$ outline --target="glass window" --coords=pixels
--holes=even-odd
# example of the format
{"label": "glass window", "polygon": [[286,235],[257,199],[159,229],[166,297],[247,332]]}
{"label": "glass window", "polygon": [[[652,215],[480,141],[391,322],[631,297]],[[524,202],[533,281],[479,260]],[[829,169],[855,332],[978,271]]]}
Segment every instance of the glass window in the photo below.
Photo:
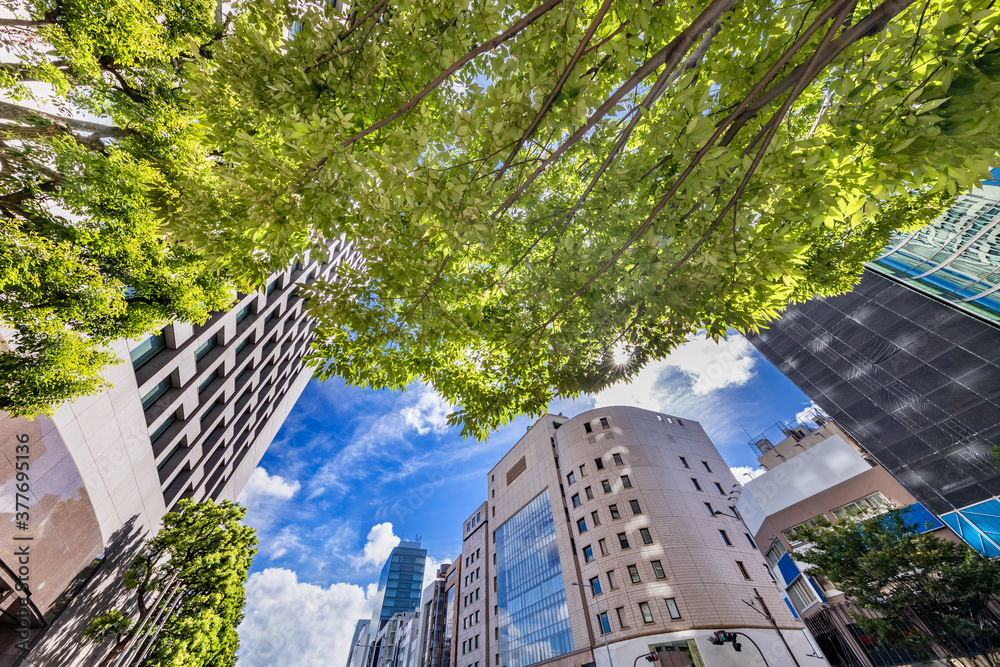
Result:
{"label": "glass window", "polygon": [[548,494],[543,492],[496,530],[496,550],[497,616],[500,620],[498,648],[499,663],[508,667],[525,667],[540,660],[532,653],[534,644],[529,645],[521,641],[518,629],[530,626],[534,628],[532,636],[538,646],[545,646],[551,657],[573,652],[574,648],[560,560],[557,555],[556,529]]}
{"label": "glass window", "polygon": [[573,472],[570,472],[567,476],[567,480],[569,485],[571,485],[575,483],[575,476]]}
{"label": "glass window", "polygon": [[605,493],[610,493],[612,492],[612,488],[610,484],[609,480],[604,480],[600,483],[602,484],[602,488]]}
{"label": "glass window", "polygon": [[719,533],[723,540],[726,546],[732,546],[732,544],[725,530],[719,530]]}
{"label": "glass window", "polygon": [[694,487],[697,491],[702,491],[702,488],[696,478],[691,478],[691,481]]}
{"label": "glass window", "polygon": [[266,286],[265,294],[271,294],[277,287],[277,279],[275,279]]}
{"label": "glass window", "polygon": [[627,569],[632,583],[641,583],[640,576],[636,565],[628,565]]}
{"label": "glass window", "polygon": [[650,532],[648,528],[640,528],[640,532],[641,538],[644,544],[652,544],[653,542]]}
{"label": "glass window", "polygon": [[616,584],[615,579],[614,570],[606,572],[609,586],[609,589],[613,590],[616,588]]}
{"label": "glass window", "polygon": [[202,393],[218,376],[218,369],[214,369],[212,373],[207,376],[198,387],[198,394]]}
{"label": "glass window", "polygon": [[205,341],[195,349],[195,354],[196,360],[200,360],[211,350],[217,345],[216,337],[212,336]]}
{"label": "glass window", "polygon": [[602,538],[598,541],[600,551],[603,556],[607,556],[609,552],[606,545],[606,540]]}
{"label": "glass window", "polygon": [[632,488],[632,485],[630,479],[628,475],[622,475],[621,478],[623,485],[624,488]]}
{"label": "glass window", "polygon": [[639,607],[644,623],[653,623],[653,618],[648,602],[640,602]]}
{"label": "glass window", "polygon": [[650,562],[654,572],[654,576],[658,579],[665,579],[666,577],[665,573],[662,567],[662,564],[660,560],[654,560]]}
{"label": "glass window", "polygon": [[235,350],[235,354],[238,355],[249,345],[251,341],[249,336],[248,336],[242,340]]}
{"label": "glass window", "polygon": [[617,607],[616,611],[619,623],[621,628],[625,629],[629,627],[626,620],[624,607]]}
{"label": "glass window", "polygon": [[165,348],[165,340],[162,331],[148,337],[148,338],[130,351],[130,358],[133,365],[133,369],[137,370],[151,359],[160,351]]}
{"label": "glass window", "polygon": [[601,470],[605,468],[602,458],[596,458],[595,461],[595,466],[597,470]]}
{"label": "glass window", "polygon": [[168,377],[157,384],[140,399],[144,410],[149,409],[171,386],[171,380]]}
{"label": "glass window", "polygon": [[585,562],[589,562],[594,560],[594,556],[592,546],[589,545],[583,548],[584,558],[585,556]]}
{"label": "glass window", "polygon": [[889,502],[881,492],[875,492],[875,493],[831,511],[838,520],[845,520],[854,516],[868,516],[877,513],[883,513],[891,506]]}
{"label": "glass window", "polygon": [[712,471],[709,465],[706,461],[702,461],[704,467],[707,472],[711,473]]}
{"label": "glass window", "polygon": [[609,507],[612,518],[613,519],[618,519],[620,518],[620,514],[618,510],[617,505],[610,505]]}
{"label": "glass window", "polygon": [[606,634],[611,632],[610,623],[608,617],[607,612],[600,613],[598,618],[600,622],[600,625],[602,634]]}
{"label": "glass window", "polygon": [[626,533],[619,533],[617,536],[619,540],[621,549],[629,549],[629,544]]}
{"label": "glass window", "polygon": [[665,601],[668,611],[670,618],[675,620],[681,618],[681,616],[675,600],[674,598],[666,598]]}
{"label": "glass window", "polygon": [[579,507],[582,503],[579,494],[574,494],[571,499],[573,507]]}
{"label": "glass window", "polygon": [[623,465],[623,460],[620,453],[614,453],[613,456],[614,463],[617,465]]}
{"label": "glass window", "polygon": [[589,499],[593,499],[594,495],[593,494],[592,487],[587,486],[589,487],[585,487],[585,494],[588,500]]}
{"label": "glass window", "polygon": [[718,482],[714,482],[715,485],[720,495],[726,495],[724,490],[720,483]]}
{"label": "glass window", "polygon": [[241,322],[249,315],[251,306],[248,304],[236,312],[236,323],[238,324]]}
{"label": "glass window", "polygon": [[765,555],[766,560],[771,564],[771,566],[776,568],[780,559],[786,552],[783,544],[777,539],[772,546],[768,550]]}
{"label": "glass window", "polygon": [[801,614],[804,610],[818,600],[818,598],[805,576],[798,576],[787,589],[788,596],[798,612]]}
{"label": "glass window", "polygon": [[793,548],[805,543],[805,540],[797,538],[795,534],[799,529],[807,526],[816,527],[817,525],[814,520],[807,520],[789,528],[781,531],[782,534]]}
{"label": "glass window", "polygon": [[585,424],[584,422],[584,429],[587,434],[591,434],[593,430],[591,425],[590,422],[586,422]]}
{"label": "glass window", "polygon": [[585,464],[581,464],[579,467],[581,478],[586,477],[588,473],[587,473],[586,469]]}
{"label": "glass window", "polygon": [[598,511],[594,511],[591,513],[593,525],[597,526],[601,525],[601,521],[600,520]]}
{"label": "glass window", "polygon": [[158,427],[154,431],[150,436],[151,443],[156,441],[177,419],[176,412],[172,414]]}
{"label": "glass window", "polygon": [[679,457],[682,464],[684,468],[688,468],[690,467],[685,457]]}
{"label": "glass window", "polygon": [[711,516],[715,516],[715,512],[711,505],[711,504],[706,502],[704,505],[710,517]]}
{"label": "glass window", "polygon": [[741,561],[735,561],[741,573],[745,579],[750,580],[751,578],[743,562]]}
{"label": "glass window", "polygon": [[610,426],[608,418],[604,417],[600,418],[600,423],[603,429],[607,429],[611,427]]}
{"label": "glass window", "polygon": [[593,595],[601,595],[602,591],[599,577],[591,578],[589,582]]}
{"label": "glass window", "polygon": [[584,518],[582,518],[577,521],[578,530],[580,534],[586,533],[588,529]]}
{"label": "glass window", "polygon": [[630,507],[633,514],[636,515],[642,514],[639,504],[637,500],[630,500]]}
{"label": "glass window", "polygon": [[751,547],[755,549],[757,548],[755,543],[751,536],[747,533],[745,533],[745,536],[747,540]]}

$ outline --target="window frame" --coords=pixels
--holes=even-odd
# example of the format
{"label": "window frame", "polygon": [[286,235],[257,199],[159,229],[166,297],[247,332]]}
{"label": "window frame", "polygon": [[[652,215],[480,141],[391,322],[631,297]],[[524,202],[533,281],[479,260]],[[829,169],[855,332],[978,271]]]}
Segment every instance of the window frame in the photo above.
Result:
{"label": "window frame", "polygon": [[651,612],[648,601],[643,601],[638,603],[641,615],[643,619],[644,624],[650,624],[656,622]]}
{"label": "window frame", "polygon": [[643,527],[639,529],[641,539],[644,545],[649,545],[654,543],[651,534],[649,527]]}
{"label": "window frame", "polygon": [[651,560],[650,562],[653,570],[655,579],[662,580],[667,578],[665,571],[662,566],[662,562],[659,560]]}

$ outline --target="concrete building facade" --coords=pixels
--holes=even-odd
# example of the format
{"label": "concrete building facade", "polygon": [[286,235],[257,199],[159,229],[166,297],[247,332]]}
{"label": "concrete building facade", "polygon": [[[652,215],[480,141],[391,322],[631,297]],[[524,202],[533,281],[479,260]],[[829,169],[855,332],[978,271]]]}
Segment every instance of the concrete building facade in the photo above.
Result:
{"label": "concrete building facade", "polygon": [[492,598],[489,583],[492,577],[488,543],[489,528],[488,515],[488,504],[484,502],[464,521],[461,560],[461,586],[458,591],[456,631],[454,642],[455,664],[459,667],[487,667],[491,643],[487,620]]}
{"label": "concrete building facade", "polygon": [[821,517],[835,522],[855,516],[875,516],[891,506],[906,508],[909,521],[916,525],[919,532],[937,531],[942,538],[958,540],[957,536],[923,506],[859,445],[832,421],[819,417],[818,427],[800,424],[786,428],[787,438],[777,443],[755,441],[761,450],[760,463],[768,462],[767,472],[746,483],[740,493],[736,507],[766,559],[789,605],[804,621],[831,664],[870,667],[881,664],[904,664],[912,657],[904,649],[857,633],[852,627],[851,614],[858,612],[833,582],[813,572],[796,558],[797,552],[808,547],[795,536],[796,529]]}
{"label": "concrete building facade", "polygon": [[[652,651],[667,665],[764,665],[763,657],[746,644],[741,654],[707,640],[718,629],[744,633],[760,646],[768,665],[793,665],[789,650],[802,661],[816,650],[776,589],[763,558],[733,510],[735,479],[698,422],[629,407],[611,407],[590,411],[570,419],[548,415],[537,422],[489,473],[486,523],[490,566],[487,665],[494,667],[525,667],[530,664],[619,666]],[[789,649],[765,618],[748,604],[759,607],[758,592],[774,618]]]}
{"label": "concrete building facade", "polygon": [[[28,655],[28,664],[95,664],[94,645],[81,643],[78,637],[91,616],[89,606],[110,603],[120,585],[113,573],[158,525],[160,518],[182,498],[235,500],[312,374],[301,359],[312,337],[312,325],[294,285],[318,278],[334,279],[335,268],[345,262],[356,265],[360,258],[343,238],[332,245],[327,256],[305,260],[271,278],[262,292],[242,296],[232,310],[216,313],[201,327],[175,323],[144,340],[116,342],[112,347],[123,361],[104,373],[112,388],[59,407],[52,416],[29,420],[0,415],[0,475],[14,489],[18,464],[28,463],[30,488],[18,509],[14,491],[3,496],[3,511],[9,516],[0,529],[0,589],[17,587],[19,578],[12,568],[19,538],[32,538],[39,546],[27,586],[33,637],[45,627],[44,638]],[[15,631],[0,617],[0,666],[24,658]],[[87,604],[75,604],[74,597],[94,570],[98,572],[86,586]],[[31,518],[24,529],[17,528],[14,515],[26,511]],[[0,613],[19,601],[16,595],[0,599]]]}

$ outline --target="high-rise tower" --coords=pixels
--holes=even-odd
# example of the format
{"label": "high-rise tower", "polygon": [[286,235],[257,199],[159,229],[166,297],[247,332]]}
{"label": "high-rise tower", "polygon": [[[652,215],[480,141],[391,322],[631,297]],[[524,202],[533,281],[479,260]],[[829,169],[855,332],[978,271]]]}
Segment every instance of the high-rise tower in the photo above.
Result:
{"label": "high-rise tower", "polygon": [[1000,556],[1000,473],[993,450],[1000,437],[1000,297],[1000,182],[989,181],[972,193],[959,198],[954,206],[929,227],[899,238],[866,269],[858,287],[850,293],[791,306],[778,322],[748,339],[783,373],[871,452],[916,498],[985,555]]}
{"label": "high-rise tower", "polygon": [[[30,653],[31,664],[100,664],[97,645],[78,641],[79,634],[96,612],[86,596],[96,594],[112,599],[121,594],[121,568],[165,513],[183,498],[235,500],[310,378],[303,356],[312,338],[312,325],[295,286],[319,278],[332,280],[341,263],[357,265],[361,257],[341,238],[323,256],[307,258],[271,277],[263,290],[241,296],[234,307],[197,326],[173,322],[145,340],[117,341],[112,347],[123,361],[105,373],[113,388],[59,407],[53,416],[19,420],[0,413],[0,474],[13,481],[18,471],[27,472],[28,484],[20,503],[29,519],[21,529],[13,520],[0,523],[0,578],[0,591],[25,590],[33,637],[59,617],[59,628],[46,629],[46,638]],[[19,595],[0,595],[0,644],[15,635]],[[29,581],[17,581],[16,540],[28,537],[34,542]],[[76,595],[103,558],[104,562],[81,598]],[[12,494],[8,512],[16,510]]]}

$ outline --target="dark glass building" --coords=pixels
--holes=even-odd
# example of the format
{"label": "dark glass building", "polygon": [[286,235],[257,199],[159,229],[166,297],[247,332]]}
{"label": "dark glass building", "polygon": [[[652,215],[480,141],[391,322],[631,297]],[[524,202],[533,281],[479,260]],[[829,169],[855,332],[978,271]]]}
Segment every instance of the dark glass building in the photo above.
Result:
{"label": "dark glass building", "polygon": [[421,548],[419,543],[402,542],[393,549],[382,570],[375,599],[370,633],[374,634],[383,627],[394,614],[417,611],[420,602],[427,551]]}
{"label": "dark glass building", "polygon": [[1000,443],[1000,326],[992,317],[977,315],[926,289],[918,291],[901,280],[874,271],[866,268],[861,283],[852,293],[791,306],[778,322],[748,340],[885,466],[916,498],[985,555],[1000,556],[1000,471],[992,449]]}

